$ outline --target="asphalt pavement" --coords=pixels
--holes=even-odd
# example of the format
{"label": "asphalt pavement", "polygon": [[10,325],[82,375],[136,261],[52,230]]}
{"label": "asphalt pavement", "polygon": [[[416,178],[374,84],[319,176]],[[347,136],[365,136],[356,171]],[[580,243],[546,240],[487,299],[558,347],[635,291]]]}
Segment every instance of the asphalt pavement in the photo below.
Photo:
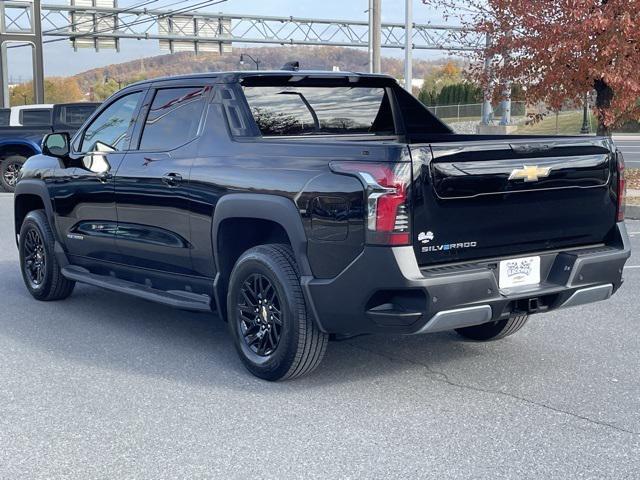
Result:
{"label": "asphalt pavement", "polygon": [[[84,479],[203,478],[241,479],[340,478],[451,478],[640,479],[640,257],[635,253],[625,273],[626,281],[620,292],[607,302],[535,316],[521,332],[500,342],[479,344],[462,340],[451,332],[427,336],[363,337],[330,344],[325,361],[313,375],[296,381],[274,384],[255,379],[244,370],[234,352],[225,325],[213,315],[187,313],[81,285],[69,299],[58,303],[39,303],[29,297],[20,277],[12,225],[12,197],[0,194],[0,479],[76,478]],[[640,248],[640,222],[628,222],[635,248]]]}
{"label": "asphalt pavement", "polygon": [[624,155],[627,168],[640,168],[640,136],[614,136],[614,140],[616,144],[620,149]]}

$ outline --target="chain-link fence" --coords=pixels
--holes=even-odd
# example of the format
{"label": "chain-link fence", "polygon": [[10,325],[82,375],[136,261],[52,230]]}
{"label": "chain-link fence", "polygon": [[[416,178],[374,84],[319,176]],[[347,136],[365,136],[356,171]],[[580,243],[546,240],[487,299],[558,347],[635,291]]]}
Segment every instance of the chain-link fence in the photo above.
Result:
{"label": "chain-link fence", "polygon": [[[513,101],[511,105],[511,124],[517,128],[511,133],[520,134],[563,135],[574,135],[585,133],[583,130],[585,126],[583,109],[566,109],[558,112],[549,110],[542,106],[535,106],[529,105],[525,102],[519,102]],[[476,128],[482,118],[482,104],[466,104],[428,107],[430,111],[458,133],[476,133]],[[502,103],[494,107],[491,117],[491,124],[499,124],[503,115]],[[586,126],[590,133],[594,133],[598,122],[590,111],[587,116]]]}
{"label": "chain-link fence", "polygon": [[[445,122],[456,122],[472,120],[480,121],[482,117],[482,103],[474,104],[447,105],[443,106],[430,106],[428,108],[432,113]],[[526,102],[511,102],[511,112],[512,120],[517,117],[525,117],[526,113]],[[503,115],[502,104],[494,107],[493,119],[498,122]]]}

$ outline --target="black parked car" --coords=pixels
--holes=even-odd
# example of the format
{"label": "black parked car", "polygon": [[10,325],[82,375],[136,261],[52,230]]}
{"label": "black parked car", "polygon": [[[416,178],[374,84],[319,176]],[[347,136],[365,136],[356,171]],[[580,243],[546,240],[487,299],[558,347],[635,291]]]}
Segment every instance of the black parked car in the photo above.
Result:
{"label": "black parked car", "polygon": [[24,166],[15,196],[15,226],[25,284],[36,300],[56,300],[68,297],[79,281],[190,311],[217,311],[228,323],[241,358],[251,373],[269,380],[292,378],[311,372],[320,363],[331,335],[382,334],[415,334],[452,330],[477,341],[499,339],[520,330],[530,314],[607,299],[621,286],[623,266],[631,253],[624,223],[624,162],[609,138],[455,135],[389,76],[299,71],[204,74],[148,81],[129,86],[109,99],[74,136],[55,134],[46,137],[43,155],[32,157]]}

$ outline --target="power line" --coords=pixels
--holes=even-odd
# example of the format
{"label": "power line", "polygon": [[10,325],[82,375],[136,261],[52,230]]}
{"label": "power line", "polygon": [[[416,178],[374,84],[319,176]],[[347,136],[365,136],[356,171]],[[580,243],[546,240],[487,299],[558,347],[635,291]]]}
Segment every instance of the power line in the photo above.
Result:
{"label": "power line", "polygon": [[[60,31],[77,27],[77,26],[89,23],[93,23],[97,20],[112,17],[116,17],[122,14],[130,12],[144,7],[150,4],[165,0],[145,0],[145,1],[117,11],[116,13],[104,13],[98,17],[99,13],[93,13],[98,18],[84,20],[52,29],[43,31],[43,35],[52,34]],[[191,0],[179,0],[172,3],[158,6],[157,8],[167,8],[187,2]],[[139,16],[140,13],[129,16],[131,17]]]}
{"label": "power line", "polygon": [[[197,4],[188,6],[181,9],[173,10],[150,18],[137,20],[127,24],[118,25],[118,28],[128,28],[146,23],[155,22],[159,19],[184,13],[189,13],[195,9],[208,7],[228,1],[226,0],[205,0]],[[79,33],[69,33],[68,36],[71,39],[80,38],[88,36],[98,36],[102,33],[108,33],[115,32],[117,28],[107,28],[103,30]],[[43,44],[47,44],[67,40],[67,38],[60,38],[43,41]],[[172,5],[185,3],[190,0],[181,0]]]}
{"label": "power line", "polygon": [[[72,29],[84,24],[93,23],[98,19],[96,13],[96,19],[89,19],[67,25],[60,27],[48,30],[41,32],[45,35],[67,29]],[[147,0],[137,4],[133,5],[124,9],[116,15],[129,12],[129,11],[144,7],[149,4],[156,3],[161,0]],[[112,14],[105,14],[101,16],[98,18],[101,19],[116,16]],[[181,0],[186,1],[188,0]]]}
{"label": "power line", "polygon": [[[122,22],[117,28],[129,28],[151,22],[155,22],[159,19],[168,17],[180,14],[189,13],[195,9],[204,8],[226,2],[227,0],[203,0],[203,1],[174,10],[167,11],[149,18],[143,18],[127,23]],[[91,36],[92,37],[99,37],[101,33],[112,33],[117,31],[115,26],[101,30],[73,33],[74,32],[65,33],[65,37],[45,40],[41,43],[45,44],[49,44],[67,40]],[[61,34],[60,30],[68,28],[75,24],[71,24],[64,27],[49,30],[42,35]],[[192,0],[179,0],[163,6],[165,8],[183,4]],[[31,45],[27,43],[10,45],[6,48],[19,48]],[[126,9],[126,11],[130,11],[135,10],[139,6],[133,6]],[[155,2],[160,0],[146,0],[145,4],[152,1]],[[114,16],[107,14],[100,18]],[[93,24],[93,19],[85,22]],[[84,23],[84,21],[77,24]],[[120,14],[119,11],[116,15]]]}

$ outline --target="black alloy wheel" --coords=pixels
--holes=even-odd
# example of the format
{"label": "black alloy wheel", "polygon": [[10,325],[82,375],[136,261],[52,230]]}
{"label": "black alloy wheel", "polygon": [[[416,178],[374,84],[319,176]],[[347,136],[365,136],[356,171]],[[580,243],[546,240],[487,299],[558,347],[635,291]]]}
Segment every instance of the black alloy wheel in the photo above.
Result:
{"label": "black alloy wheel", "polygon": [[279,343],[283,328],[281,303],[275,287],[267,277],[258,273],[253,273],[243,283],[238,295],[237,302],[239,329],[248,348],[259,356],[266,357],[274,353]]}
{"label": "black alloy wheel", "polygon": [[41,287],[44,281],[46,272],[46,253],[43,241],[36,227],[27,229],[24,240],[24,251],[23,266],[25,274],[33,289],[37,289]]}
{"label": "black alloy wheel", "polygon": [[227,313],[228,323],[236,349],[245,367],[257,377],[271,381],[292,379],[308,374],[319,365],[325,353],[329,335],[321,331],[307,308],[301,285],[298,265],[290,245],[282,244],[266,244],[253,247],[244,252],[236,262],[229,278],[227,297]]}
{"label": "black alloy wheel", "polygon": [[27,214],[20,228],[19,239],[19,251],[21,272],[25,285],[30,293],[35,299],[43,301],[61,300],[70,296],[76,283],[66,279],[62,273],[62,269],[55,255],[55,239],[46,214],[43,210],[34,210]]}

